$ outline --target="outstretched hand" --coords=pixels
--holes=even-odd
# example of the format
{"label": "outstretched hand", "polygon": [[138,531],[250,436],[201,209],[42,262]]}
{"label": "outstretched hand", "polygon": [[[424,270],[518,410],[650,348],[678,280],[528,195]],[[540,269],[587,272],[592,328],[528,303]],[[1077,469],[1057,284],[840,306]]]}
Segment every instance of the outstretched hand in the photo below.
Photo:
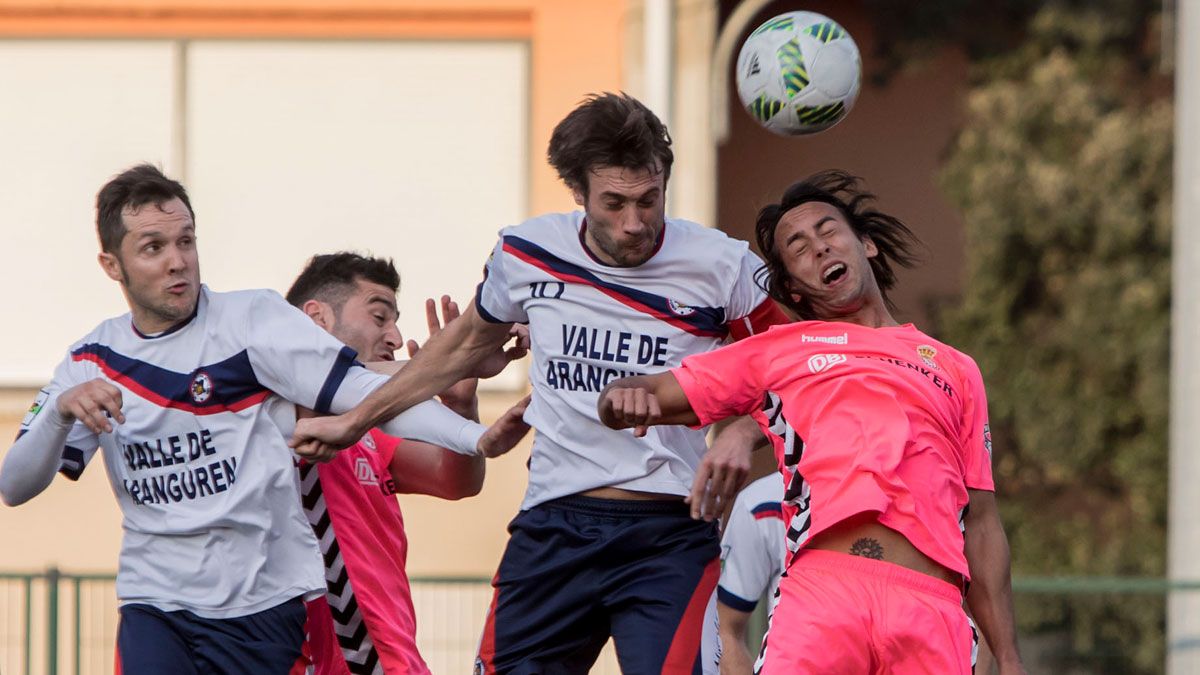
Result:
{"label": "outstretched hand", "polygon": [[532,395],[528,395],[507,411],[480,437],[477,447],[479,454],[488,458],[498,457],[508,452],[520,442],[530,430],[530,426],[523,421],[523,416],[531,400]]}
{"label": "outstretched hand", "polygon": [[[473,419],[477,418],[477,396],[478,378],[470,377],[459,381],[438,394],[443,404],[463,416]],[[461,315],[459,307],[447,294],[440,297],[441,318],[438,314],[438,303],[432,298],[426,299],[425,308],[429,338],[433,338],[453,321],[458,320]],[[410,358],[415,357],[421,348],[416,341],[409,339],[406,344]]]}
{"label": "outstretched hand", "polygon": [[601,422],[613,429],[633,428],[635,437],[642,437],[646,435],[649,426],[657,423],[662,416],[661,409],[656,396],[647,389],[640,387],[611,387],[602,392],[598,407]]}
{"label": "outstretched hand", "polygon": [[474,371],[473,376],[480,378],[489,378],[498,375],[511,362],[522,358],[527,355],[530,347],[530,336],[528,326],[521,324],[513,324],[510,329],[507,340],[496,348],[496,350],[479,362]]}

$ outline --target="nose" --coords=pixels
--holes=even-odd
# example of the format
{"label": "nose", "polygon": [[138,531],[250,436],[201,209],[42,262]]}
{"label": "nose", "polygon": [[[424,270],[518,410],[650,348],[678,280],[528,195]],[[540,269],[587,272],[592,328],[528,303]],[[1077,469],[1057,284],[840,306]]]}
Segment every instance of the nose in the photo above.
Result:
{"label": "nose", "polygon": [[386,346],[393,351],[398,350],[403,343],[403,339],[398,327],[394,324],[392,324],[385,333],[384,340]]}
{"label": "nose", "polygon": [[637,235],[642,233],[648,227],[642,220],[640,211],[636,208],[627,208],[622,215],[622,231],[627,234],[632,235]]}
{"label": "nose", "polygon": [[186,266],[186,259],[181,249],[177,246],[169,246],[167,261],[169,273],[177,273],[183,270]]}

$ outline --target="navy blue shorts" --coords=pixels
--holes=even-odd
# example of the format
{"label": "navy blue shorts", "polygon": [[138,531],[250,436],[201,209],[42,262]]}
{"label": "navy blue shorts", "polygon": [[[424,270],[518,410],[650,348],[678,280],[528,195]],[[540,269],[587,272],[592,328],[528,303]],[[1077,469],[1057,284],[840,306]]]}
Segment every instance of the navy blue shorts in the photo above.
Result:
{"label": "navy blue shorts", "polygon": [[175,675],[241,674],[286,675],[300,656],[307,610],[299,597],[269,609],[242,617],[223,619],[206,619],[187,611],[166,612],[145,604],[129,604],[121,606],[117,643],[117,663],[119,675],[158,675],[168,673]]}
{"label": "navy blue shorts", "polygon": [[626,675],[700,675],[701,635],[705,610],[719,577],[719,538],[716,524],[690,519],[689,506],[677,501],[633,501],[566,496],[519,513],[509,526],[511,537],[493,583],[495,590],[476,664],[476,673],[516,675],[565,675],[587,673],[610,636],[614,639],[621,670]]}

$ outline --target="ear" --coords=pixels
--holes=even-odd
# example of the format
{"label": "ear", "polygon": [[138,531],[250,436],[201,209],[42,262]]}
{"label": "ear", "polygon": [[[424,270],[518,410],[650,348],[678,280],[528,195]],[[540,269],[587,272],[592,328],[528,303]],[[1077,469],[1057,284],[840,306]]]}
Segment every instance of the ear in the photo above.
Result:
{"label": "ear", "polygon": [[319,326],[328,332],[332,330],[336,319],[332,307],[328,304],[318,300],[310,299],[301,306],[301,310]]}
{"label": "ear", "polygon": [[799,304],[803,302],[803,295],[796,291],[796,284],[794,280],[789,277],[785,282],[785,286],[788,292],[788,296],[794,303]]}
{"label": "ear", "polygon": [[861,238],[866,253],[866,257],[873,258],[877,256],[879,252],[877,247],[872,239],[868,236],[864,234]]}
{"label": "ear", "polygon": [[586,207],[586,196],[582,190],[577,186],[571,186],[572,195],[575,202],[579,207]]}
{"label": "ear", "polygon": [[101,251],[98,255],[97,260],[105,274],[115,281],[123,283],[124,277],[120,261],[115,254]]}

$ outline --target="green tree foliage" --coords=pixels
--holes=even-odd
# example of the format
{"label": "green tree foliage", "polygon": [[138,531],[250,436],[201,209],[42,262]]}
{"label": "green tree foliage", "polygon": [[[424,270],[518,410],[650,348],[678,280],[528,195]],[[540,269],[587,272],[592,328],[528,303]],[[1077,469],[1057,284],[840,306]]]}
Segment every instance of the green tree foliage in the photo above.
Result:
{"label": "green tree foliage", "polygon": [[[942,175],[943,188],[965,216],[967,275],[963,298],[939,317],[940,336],[976,357],[987,381],[995,448],[994,468],[1017,575],[1163,575],[1165,568],[1171,201],[1172,105],[1154,65],[1153,20],[1061,7],[1044,8],[1032,17],[1028,41],[1014,53],[979,61],[963,130],[950,150]],[[1100,673],[1159,672],[1163,661],[1163,604],[1161,600],[1123,597],[1074,602],[1027,598],[1019,609],[1022,632],[1065,630],[1078,660]],[[1144,53],[1129,53],[1130,36],[1141,36]]]}

